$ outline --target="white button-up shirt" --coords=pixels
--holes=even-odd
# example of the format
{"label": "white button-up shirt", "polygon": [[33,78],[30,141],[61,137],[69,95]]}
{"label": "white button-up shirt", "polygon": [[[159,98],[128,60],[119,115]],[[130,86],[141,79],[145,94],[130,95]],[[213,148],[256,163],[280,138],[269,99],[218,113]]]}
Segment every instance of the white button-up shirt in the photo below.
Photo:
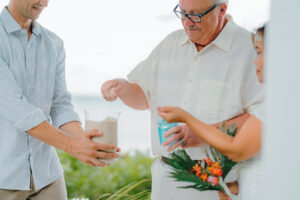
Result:
{"label": "white button-up shirt", "polygon": [[[245,112],[254,113],[256,108],[261,102],[260,95],[257,95],[261,87],[256,77],[254,61],[255,57],[255,52],[252,43],[250,32],[238,26],[230,19],[216,39],[198,53],[194,43],[190,41],[184,30],[179,30],[172,33],[165,38],[152,52],[148,58],[140,63],[128,76],[128,80],[137,84],[142,88],[150,106],[151,116],[151,140],[153,154],[161,156],[168,156],[167,150],[160,145],[157,128],[157,123],[160,119],[157,113],[157,107],[162,105],[179,106],[186,110],[205,123],[211,124],[230,119]],[[208,147],[204,147],[188,149],[187,151],[193,159],[201,159],[205,156],[204,150]]]}

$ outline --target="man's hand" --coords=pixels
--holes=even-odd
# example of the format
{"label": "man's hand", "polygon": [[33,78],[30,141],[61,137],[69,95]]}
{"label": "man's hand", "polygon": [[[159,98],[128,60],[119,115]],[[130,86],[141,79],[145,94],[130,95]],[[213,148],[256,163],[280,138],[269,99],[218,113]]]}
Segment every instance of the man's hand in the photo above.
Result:
{"label": "man's hand", "polygon": [[[183,149],[191,147],[198,147],[203,145],[204,144],[205,144],[203,140],[186,125],[182,125],[180,126],[174,127],[167,131],[164,135],[165,139],[174,133],[176,133],[172,136],[161,145],[166,146],[167,146],[172,143],[172,142],[177,141],[176,143],[169,147],[168,147],[167,151],[170,152],[179,147],[180,146],[182,146]],[[179,142],[181,141],[184,145],[183,145]]]}
{"label": "man's hand", "polygon": [[110,80],[105,82],[102,86],[101,90],[103,98],[108,101],[115,101],[123,92],[125,88],[126,81],[121,79],[113,79],[115,80]]}
{"label": "man's hand", "polygon": [[[232,194],[238,195],[239,189],[238,183],[236,180],[235,182],[227,183],[227,185],[229,189]],[[221,200],[231,200],[229,196],[223,192],[222,191],[218,191],[218,192],[220,199]]]}
{"label": "man's hand", "polygon": [[[87,131],[80,135],[72,139],[71,143],[68,145],[67,152],[83,162],[91,166],[103,167],[108,164],[105,163],[98,160],[97,158],[103,158],[107,159],[118,158],[118,153],[113,153],[105,152],[103,151],[114,150],[118,147],[112,145],[96,143],[92,141],[92,137],[99,136],[103,134],[103,133],[97,130],[89,130],[91,131]],[[121,151],[118,148],[117,151]]]}

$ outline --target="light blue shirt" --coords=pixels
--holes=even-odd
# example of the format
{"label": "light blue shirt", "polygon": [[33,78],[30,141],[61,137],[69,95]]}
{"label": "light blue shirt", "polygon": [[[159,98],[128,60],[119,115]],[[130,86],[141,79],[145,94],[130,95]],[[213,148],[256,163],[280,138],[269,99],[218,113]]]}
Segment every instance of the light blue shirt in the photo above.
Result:
{"label": "light blue shirt", "polygon": [[63,174],[63,171],[56,152],[54,148],[32,137],[25,132],[35,127],[44,121],[50,121],[56,128],[71,121],[79,121],[79,117],[74,111],[71,102],[71,97],[67,90],[65,78],[65,54],[62,40],[58,38],[55,34],[44,28],[36,22],[33,23],[32,34],[30,40],[28,41],[27,31],[22,29],[9,13],[5,7],[0,16],[0,189],[30,190],[30,175],[31,169],[35,186],[37,190],[53,182]]}

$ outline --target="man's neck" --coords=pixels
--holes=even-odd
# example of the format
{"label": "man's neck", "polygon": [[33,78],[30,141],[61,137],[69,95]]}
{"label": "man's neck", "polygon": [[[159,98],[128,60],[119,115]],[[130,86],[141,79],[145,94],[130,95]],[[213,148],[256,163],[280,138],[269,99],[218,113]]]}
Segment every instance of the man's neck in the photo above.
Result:
{"label": "man's neck", "polygon": [[229,20],[229,18],[227,15],[219,24],[216,32],[215,35],[211,41],[211,42],[206,45],[199,44],[195,43],[196,48],[198,52],[199,52],[213,41],[216,39],[226,25]]}
{"label": "man's neck", "polygon": [[22,29],[27,30],[27,32],[31,34],[31,30],[32,20],[25,17],[11,4],[9,4],[9,6],[7,8],[8,11],[15,20],[20,26]]}

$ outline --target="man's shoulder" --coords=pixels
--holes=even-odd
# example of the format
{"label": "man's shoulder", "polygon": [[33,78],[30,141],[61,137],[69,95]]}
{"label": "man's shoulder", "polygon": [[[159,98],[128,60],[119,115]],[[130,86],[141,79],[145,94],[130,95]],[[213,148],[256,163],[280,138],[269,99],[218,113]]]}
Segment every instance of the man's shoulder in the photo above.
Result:
{"label": "man's shoulder", "polygon": [[252,46],[251,32],[245,28],[239,25],[235,24],[235,39],[236,41],[250,43],[251,45],[249,46]]}
{"label": "man's shoulder", "polygon": [[250,39],[251,41],[251,32],[245,28],[238,25],[236,25],[236,32],[239,37],[242,37],[247,39],[248,40]]}
{"label": "man's shoulder", "polygon": [[[255,54],[255,52],[253,46],[251,34],[251,32],[245,28],[240,26],[240,25],[235,24],[232,26],[232,30],[231,30],[233,34],[232,38],[231,51],[235,53],[239,52],[239,54],[243,53],[246,57],[247,55],[251,57]],[[242,52],[241,50],[242,48]]]}
{"label": "man's shoulder", "polygon": [[166,36],[165,40],[175,40],[173,39],[178,40],[183,40],[187,38],[187,36],[184,30],[185,29],[179,29],[177,30],[176,30],[172,32]]}
{"label": "man's shoulder", "polygon": [[179,45],[186,41],[188,39],[186,34],[184,30],[182,29],[178,29],[180,30],[176,30],[167,35],[159,44],[160,48],[166,48],[164,47],[170,48],[174,47],[175,48]]}

